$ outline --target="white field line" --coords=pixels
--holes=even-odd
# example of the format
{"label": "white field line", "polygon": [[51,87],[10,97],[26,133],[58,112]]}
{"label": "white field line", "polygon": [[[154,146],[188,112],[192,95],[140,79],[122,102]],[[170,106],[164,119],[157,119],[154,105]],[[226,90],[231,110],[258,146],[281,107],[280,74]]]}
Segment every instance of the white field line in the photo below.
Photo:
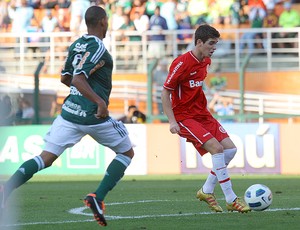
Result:
{"label": "white field line", "polygon": [[[188,213],[166,214],[149,215],[133,216],[111,216],[107,215],[105,216],[107,220],[131,219],[157,218],[162,217],[176,217],[183,216],[204,215],[210,215],[214,214],[215,215],[228,214],[228,212],[219,213],[209,212],[197,212],[195,213]],[[1,226],[6,227],[11,227],[24,226],[33,225],[60,224],[77,223],[92,222],[95,220],[93,219],[87,219],[85,220],[73,220],[60,221],[48,222],[50,221],[40,222],[20,223],[14,224],[0,225],[1,228]],[[125,202],[107,203],[106,206],[115,205],[122,205],[140,203],[162,202],[168,202],[171,200],[145,200],[143,201]],[[67,211],[71,214],[86,216],[88,216],[92,217],[94,215],[91,213],[86,213],[83,211],[89,208],[87,207],[79,207]],[[268,212],[289,211],[300,211],[300,207],[297,207],[293,208],[277,208],[264,210],[264,212]],[[236,213],[238,212],[234,212],[232,213]]]}

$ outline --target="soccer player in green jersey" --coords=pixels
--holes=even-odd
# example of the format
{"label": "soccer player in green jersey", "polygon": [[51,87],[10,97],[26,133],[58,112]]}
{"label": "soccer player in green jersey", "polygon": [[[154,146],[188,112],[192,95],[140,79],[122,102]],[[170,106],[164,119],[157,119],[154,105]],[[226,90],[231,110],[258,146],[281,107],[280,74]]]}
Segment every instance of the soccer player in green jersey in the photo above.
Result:
{"label": "soccer player in green jersey", "polygon": [[45,147],[41,154],[23,163],[15,173],[9,178],[7,182],[0,186],[0,211],[4,210],[6,201],[12,191],[28,181],[37,172],[52,165],[52,164],[67,148],[72,146],[79,142],[84,135],[89,135],[99,143],[113,150],[117,154],[108,167],[103,179],[96,190],[85,197],[84,202],[91,209],[98,224],[105,226],[107,225],[104,215],[104,199],[107,194],[117,183],[123,177],[124,172],[131,162],[134,152],[124,124],[111,118],[108,111],[109,98],[112,87],[112,75],[113,63],[112,58],[104,46],[102,40],[105,36],[108,26],[108,18],[104,9],[97,6],[92,6],[86,11],[85,18],[88,33],[77,39],[69,48],[68,55],[63,69],[61,73],[61,82],[70,87],[70,93],[64,102],[61,114],[54,121],[49,131],[45,136]]}

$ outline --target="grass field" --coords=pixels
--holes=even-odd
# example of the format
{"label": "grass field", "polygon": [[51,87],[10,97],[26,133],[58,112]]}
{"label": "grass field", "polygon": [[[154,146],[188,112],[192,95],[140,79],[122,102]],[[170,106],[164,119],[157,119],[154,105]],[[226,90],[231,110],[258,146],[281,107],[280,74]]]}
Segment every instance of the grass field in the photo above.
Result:
{"label": "grass field", "polygon": [[[97,225],[88,209],[84,208],[82,200],[87,193],[93,192],[98,185],[98,179],[94,176],[53,177],[37,176],[31,181],[15,191],[9,200],[7,212],[1,219],[0,229],[53,230],[90,230],[102,228],[106,229],[143,230],[160,230],[169,229],[176,230],[201,229],[205,230],[216,229],[235,229],[252,230],[256,229],[289,230],[300,229],[300,176],[281,176],[277,175],[259,176],[248,175],[242,176],[231,176],[234,188],[238,195],[243,196],[245,189],[254,183],[261,183],[267,185],[273,192],[273,203],[268,210],[261,212],[253,212],[245,214],[224,212],[220,213],[212,213],[204,202],[199,202],[195,197],[196,192],[201,186],[206,178],[202,175],[182,175],[178,176],[125,176],[121,182],[106,196],[106,216],[109,224],[105,228]],[[225,209],[225,201],[218,185],[215,192],[221,206]]]}

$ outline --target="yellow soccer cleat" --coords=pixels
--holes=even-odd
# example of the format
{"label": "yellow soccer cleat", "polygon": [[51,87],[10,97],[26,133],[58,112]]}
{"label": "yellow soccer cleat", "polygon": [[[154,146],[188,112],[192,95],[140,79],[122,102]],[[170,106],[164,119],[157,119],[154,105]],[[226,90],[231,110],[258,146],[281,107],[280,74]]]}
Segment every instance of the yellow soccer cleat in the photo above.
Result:
{"label": "yellow soccer cleat", "polygon": [[215,212],[222,212],[223,210],[218,204],[216,200],[216,198],[214,194],[212,193],[204,193],[202,187],[197,193],[196,197],[201,201],[205,201],[208,205],[211,210]]}
{"label": "yellow soccer cleat", "polygon": [[236,198],[234,202],[230,204],[228,203],[226,203],[226,206],[227,210],[231,212],[236,211],[243,213],[246,213],[251,211],[250,207],[241,199],[240,198]]}

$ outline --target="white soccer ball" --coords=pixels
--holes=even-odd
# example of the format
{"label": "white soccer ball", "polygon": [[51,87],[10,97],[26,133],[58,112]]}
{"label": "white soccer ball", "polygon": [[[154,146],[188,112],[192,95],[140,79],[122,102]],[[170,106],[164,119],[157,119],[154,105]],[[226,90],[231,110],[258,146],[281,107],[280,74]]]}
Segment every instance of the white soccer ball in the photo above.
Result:
{"label": "white soccer ball", "polygon": [[266,186],[261,184],[253,184],[255,185],[251,185],[246,191],[244,197],[245,202],[247,203],[252,210],[257,211],[262,211],[268,208],[272,203],[272,201],[273,199],[271,190]]}

